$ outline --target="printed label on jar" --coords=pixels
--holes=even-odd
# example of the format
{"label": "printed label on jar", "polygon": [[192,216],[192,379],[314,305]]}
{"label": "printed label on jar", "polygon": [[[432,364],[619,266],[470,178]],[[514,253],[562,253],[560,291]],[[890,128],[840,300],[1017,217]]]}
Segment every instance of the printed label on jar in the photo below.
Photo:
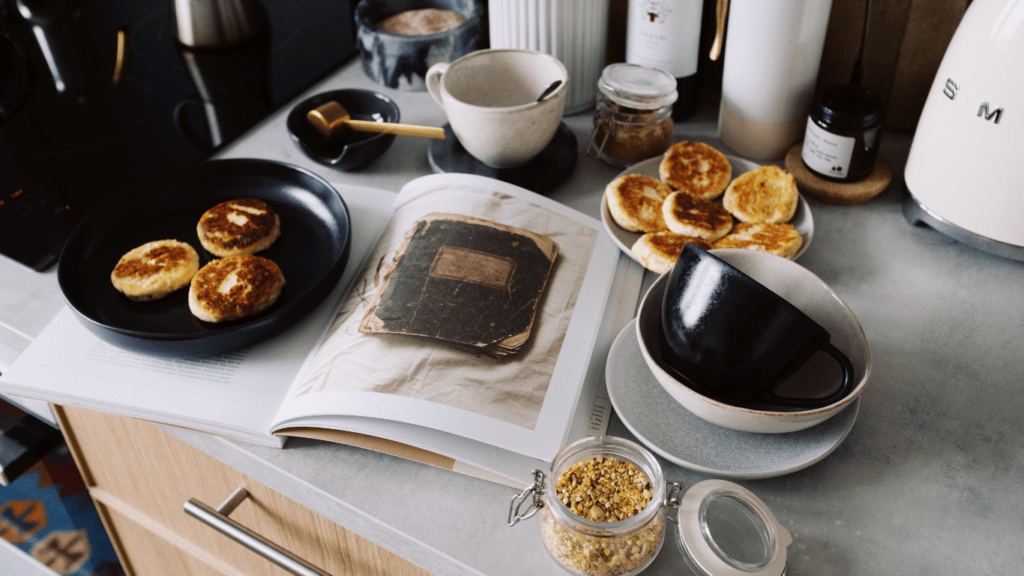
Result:
{"label": "printed label on jar", "polygon": [[821,175],[836,179],[845,179],[848,175],[856,140],[852,137],[839,136],[826,131],[815,124],[812,120],[808,119],[806,132],[802,150],[802,159],[808,168]]}

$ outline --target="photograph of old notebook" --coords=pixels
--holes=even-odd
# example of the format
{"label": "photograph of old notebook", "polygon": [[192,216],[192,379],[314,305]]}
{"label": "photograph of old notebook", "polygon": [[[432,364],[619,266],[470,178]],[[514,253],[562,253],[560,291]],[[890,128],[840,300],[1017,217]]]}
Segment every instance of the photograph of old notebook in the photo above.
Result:
{"label": "photograph of old notebook", "polygon": [[558,252],[558,245],[547,236],[485,220],[461,215],[433,213],[415,223],[385,274],[385,280],[360,324],[360,332],[412,335],[430,339],[473,352],[483,352],[495,357],[515,354],[529,338],[537,310]]}

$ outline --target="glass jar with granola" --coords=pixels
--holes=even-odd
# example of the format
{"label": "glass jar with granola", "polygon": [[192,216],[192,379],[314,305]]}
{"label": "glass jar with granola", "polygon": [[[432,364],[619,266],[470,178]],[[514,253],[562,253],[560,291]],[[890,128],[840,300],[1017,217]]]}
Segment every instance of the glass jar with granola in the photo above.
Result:
{"label": "glass jar with granola", "polygon": [[534,470],[534,484],[512,500],[509,516],[510,526],[540,511],[542,540],[556,562],[571,573],[583,576],[632,576],[646,568],[657,555],[663,545],[666,529],[666,509],[682,489],[679,484],[666,484],[660,465],[652,454],[634,442],[614,437],[588,437],[567,446],[556,457],[549,474]]}

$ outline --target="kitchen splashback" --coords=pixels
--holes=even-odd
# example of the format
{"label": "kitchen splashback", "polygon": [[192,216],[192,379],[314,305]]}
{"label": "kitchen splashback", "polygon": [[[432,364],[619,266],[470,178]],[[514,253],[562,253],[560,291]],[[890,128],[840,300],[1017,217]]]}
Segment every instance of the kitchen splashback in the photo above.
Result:
{"label": "kitchen splashback", "polygon": [[88,211],[126,185],[165,170],[205,159],[355,53],[351,6],[347,0],[262,0],[254,4],[263,23],[255,34],[235,43],[211,48],[192,48],[178,41],[173,27],[172,3],[165,0],[83,0],[76,3],[11,0],[0,3],[0,253],[39,271],[55,264],[66,236]]}

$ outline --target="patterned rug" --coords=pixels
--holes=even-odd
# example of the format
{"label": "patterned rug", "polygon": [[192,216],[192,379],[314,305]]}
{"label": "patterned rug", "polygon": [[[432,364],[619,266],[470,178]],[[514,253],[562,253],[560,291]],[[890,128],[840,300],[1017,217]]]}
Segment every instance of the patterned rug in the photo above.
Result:
{"label": "patterned rug", "polygon": [[[65,444],[58,440],[42,459],[29,467],[7,486],[0,486],[0,537],[60,575],[91,576],[121,576],[125,575],[72,457]],[[0,399],[0,433],[13,422],[24,420],[25,412]]]}

